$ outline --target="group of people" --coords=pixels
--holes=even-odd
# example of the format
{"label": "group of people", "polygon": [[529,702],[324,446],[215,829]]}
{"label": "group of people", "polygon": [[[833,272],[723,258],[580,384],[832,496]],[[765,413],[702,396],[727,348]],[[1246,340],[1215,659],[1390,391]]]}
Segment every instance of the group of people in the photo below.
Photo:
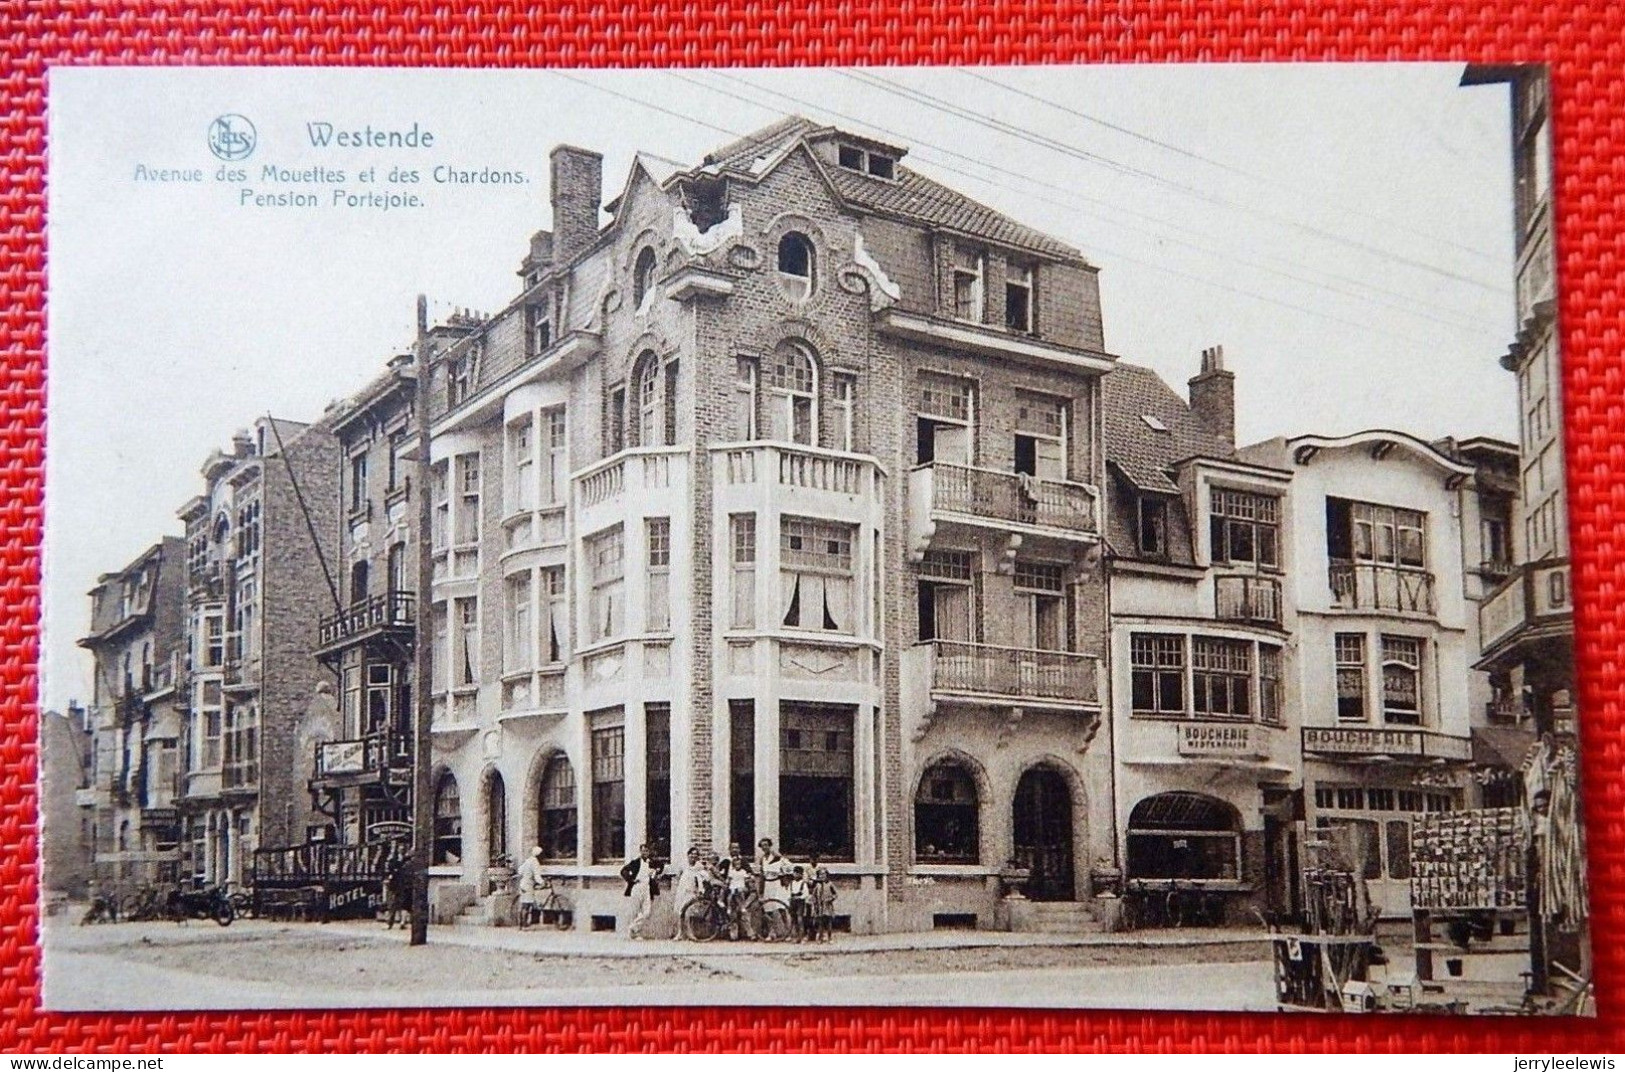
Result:
{"label": "group of people", "polygon": [[830,873],[816,855],[806,864],[794,863],[776,851],[770,838],[761,839],[755,857],[746,857],[737,843],[731,844],[727,856],[693,847],[688,850],[685,865],[677,876],[675,890],[678,941],[694,939],[688,928],[687,908],[694,903],[710,896],[722,900],[736,924],[735,937],[757,938],[763,935],[751,933],[752,920],[758,918],[757,907],[778,912],[780,903],[789,910],[788,932],[794,941],[830,941],[836,892]]}
{"label": "group of people", "polygon": [[[831,941],[836,890],[829,871],[815,855],[805,864],[793,862],[775,850],[771,839],[763,838],[754,857],[745,856],[737,843],[731,844],[727,856],[693,847],[687,850],[686,863],[675,876],[674,904],[677,940],[694,940],[684,915],[692,904],[711,897],[727,907],[730,919],[740,921],[738,937],[757,938],[763,935],[750,933],[758,909],[778,911],[781,903],[789,913],[788,932],[795,941]],[[633,901],[628,933],[631,938],[665,937],[650,933],[650,925],[667,867],[644,843],[637,857],[627,861],[620,871],[625,896]],[[525,929],[537,920],[540,893],[548,887],[541,871],[541,848],[535,848],[517,870],[519,928]]]}

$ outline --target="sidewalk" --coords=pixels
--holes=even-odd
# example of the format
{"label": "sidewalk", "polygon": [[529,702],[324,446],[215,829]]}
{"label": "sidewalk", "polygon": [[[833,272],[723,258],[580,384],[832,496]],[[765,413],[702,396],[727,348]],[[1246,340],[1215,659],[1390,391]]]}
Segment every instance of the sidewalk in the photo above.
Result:
{"label": "sidewalk", "polygon": [[[745,956],[825,956],[892,951],[1016,948],[1060,948],[1085,947],[1152,948],[1267,945],[1269,934],[1254,928],[1191,928],[1112,933],[1061,934],[968,930],[946,930],[865,935],[837,934],[830,943],[780,943],[716,940],[706,944],[666,939],[632,940],[619,933],[504,928],[471,925],[431,926],[428,943],[544,955],[582,955],[598,957]],[[362,939],[408,941],[405,929],[386,930],[381,923],[335,922],[324,924],[298,924],[328,933]]]}

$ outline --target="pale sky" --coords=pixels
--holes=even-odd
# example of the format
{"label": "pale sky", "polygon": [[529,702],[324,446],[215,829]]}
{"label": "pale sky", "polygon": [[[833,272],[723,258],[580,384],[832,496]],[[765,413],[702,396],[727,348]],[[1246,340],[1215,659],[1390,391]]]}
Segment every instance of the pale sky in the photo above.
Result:
{"label": "pale sky", "polygon": [[[793,112],[913,148],[905,164],[1080,248],[1100,269],[1107,349],[1183,388],[1205,347],[1221,343],[1237,381],[1239,438],[1390,426],[1420,435],[1516,437],[1515,382],[1494,363],[1514,333],[1507,97],[1504,87],[1457,88],[1462,66],[1387,64],[636,72],[57,68],[50,73],[48,168],[48,407],[42,704],[49,709],[89,695],[90,660],[73,642],[88,629],[88,587],[179,525],[174,512],[201,488],[201,462],[260,414],[307,421],[363,384],[412,339],[415,295],[428,293],[435,318],[459,306],[494,312],[514,296],[529,234],[549,225],[547,156],[566,142],[604,153],[606,200],[618,193],[635,151],[693,164],[712,148]],[[226,112],[250,118],[259,142],[245,166],[256,189],[262,166],[345,168],[350,190],[361,167],[377,165],[380,191],[391,166],[418,168],[424,209],[328,209],[329,186],[308,186],[325,203],[318,211],[238,206],[242,183],[217,181],[206,132]],[[326,121],[340,128],[432,130],[431,149],[312,149],[305,124]],[[523,172],[524,185],[444,185],[428,181],[433,165]],[[136,181],[136,168],[203,170],[203,184]]]}

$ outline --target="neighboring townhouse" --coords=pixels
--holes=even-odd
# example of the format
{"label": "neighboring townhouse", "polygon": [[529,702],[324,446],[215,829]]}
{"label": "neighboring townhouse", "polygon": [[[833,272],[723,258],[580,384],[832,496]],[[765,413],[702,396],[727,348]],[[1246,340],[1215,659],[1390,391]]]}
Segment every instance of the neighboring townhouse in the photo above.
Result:
{"label": "neighboring townhouse", "polygon": [[1533,989],[1543,991],[1578,974],[1590,976],[1589,900],[1583,849],[1583,816],[1578,793],[1578,699],[1575,672],[1569,521],[1563,441],[1563,375],[1557,320],[1550,87],[1548,68],[1538,65],[1502,66],[1471,64],[1462,75],[1463,86],[1507,85],[1510,99],[1516,335],[1498,364],[1517,377],[1521,481],[1515,529],[1515,569],[1485,600],[1480,612],[1481,651],[1478,665],[1492,675],[1499,723],[1530,728],[1537,740],[1522,762],[1524,802],[1534,815],[1539,858],[1531,891]]}
{"label": "neighboring townhouse", "polygon": [[[1114,362],[1103,350],[1096,271],[1078,252],[906,169],[905,149],[790,118],[674,173],[639,156],[600,226],[601,158],[566,146],[552,153],[553,229],[533,237],[516,300],[489,318],[459,317],[431,333],[433,586],[426,610],[434,651],[435,907],[443,920],[475,902],[497,851],[539,846],[584,929],[614,927],[627,907],[615,869],[645,841],[662,855],[771,838],[791,857],[829,862],[840,888],[840,923],[861,931],[1026,924],[1007,894],[1022,885],[1033,902],[1087,902],[1093,863],[1115,857],[1111,765],[1102,716],[1106,602],[1100,550],[1101,379]],[[1088,909],[1059,909],[1063,925],[1091,926]]]}
{"label": "neighboring townhouse", "polygon": [[86,709],[71,700],[65,711],[44,711],[40,721],[40,854],[45,907],[48,913],[57,911],[64,900],[84,898],[91,877],[93,860],[91,830],[95,820],[95,791],[91,784],[90,765],[95,741],[88,725]]}
{"label": "neighboring townhouse", "polygon": [[1478,800],[1472,779],[1473,727],[1481,722],[1490,695],[1486,676],[1472,669],[1478,649],[1478,607],[1484,591],[1485,534],[1475,465],[1406,433],[1382,429],[1337,436],[1303,435],[1267,441],[1240,451],[1245,460],[1291,472],[1292,508],[1285,550],[1298,620],[1294,631],[1306,816],[1312,830],[1348,828],[1374,901],[1386,915],[1409,915],[1411,817],[1418,813],[1458,810]]}
{"label": "neighboring townhouse", "polygon": [[78,642],[94,659],[92,698],[86,716],[93,743],[89,788],[79,799],[91,814],[92,874],[99,892],[121,894],[173,879],[178,833],[173,796],[178,726],[164,699],[164,684],[184,643],[184,543],[170,536],[153,545],[121,570],[101,575],[92,591],[91,631]]}
{"label": "neighboring townhouse", "polygon": [[311,654],[319,647],[318,619],[338,607],[340,598],[332,572],[339,525],[339,448],[329,428],[265,417],[235,437],[230,452],[214,451],[201,469],[205,489],[178,512],[185,525],[187,670],[182,683],[185,717],[178,806],[182,824],[182,877],[205,883],[248,881],[256,847],[298,844],[320,823],[308,790],[311,763],[297,745],[299,724],[321,684],[331,691],[333,678]]}
{"label": "neighboring townhouse", "polygon": [[1126,887],[1131,896],[1154,899],[1160,891],[1196,884],[1222,896],[1222,915],[1236,921],[1251,920],[1250,909],[1290,914],[1297,902],[1301,778],[1294,567],[1292,472],[1277,461],[1245,460],[1235,450],[1234,375],[1223,367],[1223,348],[1204,350],[1200,372],[1190,380],[1188,402],[1148,369],[1121,362],[1105,379],[1105,438],[1108,469],[1112,697],[1119,842]]}
{"label": "neighboring townhouse", "polygon": [[[411,820],[414,706],[413,675],[417,616],[417,501],[413,494],[417,426],[413,419],[415,379],[411,354],[394,357],[380,376],[326,417],[340,452],[338,525],[336,535],[335,579],[340,586],[344,609],[321,616],[315,655],[339,675],[335,709],[314,708],[299,743],[310,748],[308,786],[320,814],[333,829],[320,837],[348,846],[398,838]],[[333,715],[337,724],[318,724],[323,714]]]}

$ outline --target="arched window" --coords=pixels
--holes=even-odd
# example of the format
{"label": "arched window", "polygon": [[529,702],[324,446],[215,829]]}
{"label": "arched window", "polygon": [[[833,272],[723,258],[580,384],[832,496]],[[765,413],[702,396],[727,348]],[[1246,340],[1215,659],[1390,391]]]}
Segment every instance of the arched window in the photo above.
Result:
{"label": "arched window", "polygon": [[1241,876],[1241,819],[1236,809],[1223,801],[1199,793],[1168,792],[1147,798],[1135,805],[1128,823],[1127,871],[1130,878],[1158,879],[1191,878],[1238,880]]}
{"label": "arched window", "polygon": [[803,234],[792,231],[787,233],[778,241],[777,264],[781,284],[792,298],[799,300],[804,299],[811,294],[814,284],[814,251],[810,240]]}
{"label": "arched window", "polygon": [[915,800],[915,858],[918,863],[977,863],[979,856],[979,801],[975,782],[969,771],[957,761],[943,760],[929,768],[922,777]]}
{"label": "arched window", "polygon": [[775,441],[816,445],[816,395],[817,388],[816,365],[810,350],[800,343],[787,341],[780,344],[768,360],[764,378],[767,393],[766,412],[766,437]]}
{"label": "arched window", "polygon": [[636,444],[640,446],[671,445],[675,440],[675,362],[662,366],[658,356],[652,351],[645,351],[639,358],[635,370],[634,383],[636,391]]}
{"label": "arched window", "polygon": [[539,797],[539,844],[546,860],[574,862],[577,856],[578,837],[575,775],[568,759],[563,753],[557,753],[550,759],[542,775]]}
{"label": "arched window", "polygon": [[485,790],[486,799],[487,841],[488,862],[493,863],[500,857],[508,855],[507,823],[507,805],[505,783],[500,772],[492,770],[487,778]]}
{"label": "arched window", "polygon": [[638,255],[635,262],[633,277],[634,307],[639,312],[644,311],[654,295],[657,260],[653,247],[645,247]]}
{"label": "arched window", "polygon": [[462,821],[460,799],[455,777],[448,771],[441,776],[436,788],[434,802],[434,822],[433,863],[437,865],[453,865],[461,862],[462,852]]}

